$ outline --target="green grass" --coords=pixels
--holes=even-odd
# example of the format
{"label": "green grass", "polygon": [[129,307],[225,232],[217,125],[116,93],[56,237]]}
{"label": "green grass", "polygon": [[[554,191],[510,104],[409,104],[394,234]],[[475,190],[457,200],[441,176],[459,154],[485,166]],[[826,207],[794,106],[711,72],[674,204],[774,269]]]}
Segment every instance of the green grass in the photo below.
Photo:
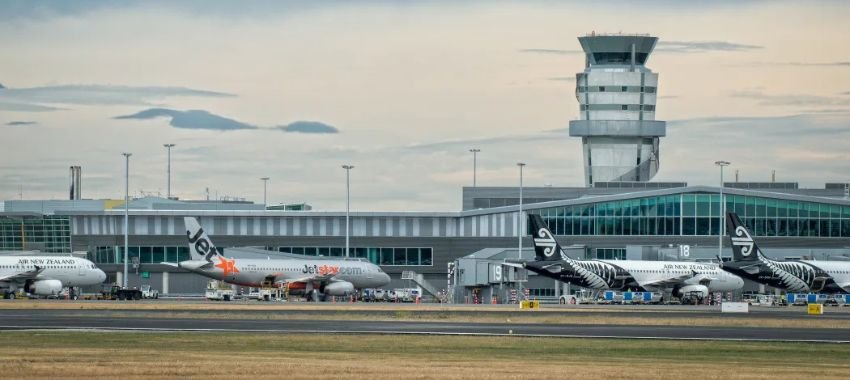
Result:
{"label": "green grass", "polygon": [[205,351],[217,346],[233,351],[251,351],[264,350],[294,352],[354,353],[383,355],[394,354],[462,355],[467,358],[508,358],[515,359],[599,357],[638,358],[699,358],[703,360],[736,361],[759,361],[808,362],[815,358],[820,362],[843,362],[850,357],[850,345],[839,344],[736,342],[684,341],[622,339],[583,339],[561,338],[424,336],[355,335],[351,334],[329,335],[226,333],[118,333],[74,332],[2,332],[0,336],[0,346],[14,346],[23,351],[30,347],[35,348],[51,347],[58,350],[71,349],[156,349],[166,351]]}
{"label": "green grass", "polygon": [[510,337],[419,336],[405,335],[202,333],[155,333],[49,332],[0,332],[0,376],[7,378],[84,378],[99,377],[118,378],[199,377],[217,379],[276,377],[321,379],[430,378],[468,379],[508,378],[561,379],[565,378],[706,379],[794,379],[805,377],[843,379],[850,370],[850,345],[834,344],[637,340]]}

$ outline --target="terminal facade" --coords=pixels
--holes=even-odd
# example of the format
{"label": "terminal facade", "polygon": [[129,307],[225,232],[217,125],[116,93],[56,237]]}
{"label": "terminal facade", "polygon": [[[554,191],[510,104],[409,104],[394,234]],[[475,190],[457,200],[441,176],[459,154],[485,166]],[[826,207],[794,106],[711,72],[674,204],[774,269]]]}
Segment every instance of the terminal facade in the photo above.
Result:
{"label": "terminal facade", "polygon": [[[578,38],[586,57],[584,71],[577,74],[576,92],[581,118],[570,122],[570,135],[582,138],[586,187],[523,187],[523,206],[520,210],[519,187],[464,187],[462,210],[443,212],[351,212],[349,256],[377,263],[394,279],[389,287],[411,287],[411,277],[432,293],[450,293],[455,301],[464,302],[484,294],[505,301],[509,289],[522,285],[532,295],[549,295],[560,286],[551,280],[509,272],[497,279],[477,270],[508,259],[534,259],[525,225],[528,213],[540,214],[563,247],[569,247],[569,254],[586,259],[707,260],[730,255],[728,244],[717,250],[722,223],[721,192],[726,210],[736,212],[751,229],[767,255],[779,258],[850,259],[850,190],[847,183],[828,183],[822,188],[806,189],[795,183],[724,183],[722,188],[649,181],[659,169],[659,140],[666,134],[666,123],[655,120],[659,76],[645,66],[658,38],[642,35],[590,35]],[[202,293],[207,279],[160,263],[189,259],[183,216],[196,216],[226,257],[266,257],[271,253],[229,247],[258,247],[282,254],[345,257],[345,212],[314,211],[308,204],[268,206],[241,201],[184,201],[160,198],[141,198],[129,203],[129,286],[150,284],[165,294]],[[81,199],[78,168],[73,181],[70,201],[0,201],[0,251],[38,250],[58,254],[80,252],[109,273],[109,281],[122,282],[124,247],[124,201]]]}
{"label": "terminal facade", "polygon": [[[412,284],[400,278],[403,271],[420,273],[432,289],[447,290],[449,264],[488,249],[501,249],[509,259],[517,254],[518,234],[522,236],[525,260],[533,257],[525,225],[527,213],[541,214],[562,246],[570,246],[571,255],[598,259],[691,260],[716,258],[720,217],[719,188],[702,186],[654,188],[655,183],[603,184],[596,188],[524,188],[523,214],[519,224],[518,187],[464,187],[464,210],[453,212],[351,212],[350,256],[367,259],[381,266],[394,280],[390,287],[407,287]],[[182,217],[196,216],[225,255],[239,257],[258,254],[227,249],[248,246],[306,255],[343,256],[345,243],[345,213],[316,211],[270,211],[252,203],[186,202],[154,198],[131,201],[129,219],[130,286],[150,284],[166,293],[202,293],[206,279],[159,263],[188,260],[188,246]],[[850,256],[850,205],[845,184],[832,184],[822,189],[758,189],[760,185],[727,183],[723,190],[727,210],[737,212],[753,231],[767,255],[782,258],[842,259]],[[71,200],[67,201],[6,201],[0,218],[1,250],[39,249],[57,253],[81,251],[118,281],[123,268],[123,206],[110,201]],[[555,286],[551,280],[531,277],[524,286],[544,295]],[[731,255],[728,242],[724,242],[723,256]],[[502,205],[484,208],[471,207],[485,204]],[[682,257],[682,246],[688,246],[687,256]]]}

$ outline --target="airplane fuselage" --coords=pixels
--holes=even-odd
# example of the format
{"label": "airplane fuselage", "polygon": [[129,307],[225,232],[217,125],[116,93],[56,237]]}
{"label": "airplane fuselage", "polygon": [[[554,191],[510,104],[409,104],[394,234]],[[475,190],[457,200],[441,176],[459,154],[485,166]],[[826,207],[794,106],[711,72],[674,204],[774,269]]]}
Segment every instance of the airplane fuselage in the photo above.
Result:
{"label": "airplane fuselage", "polygon": [[538,261],[526,263],[526,268],[536,273],[581,287],[593,289],[628,290],[626,289],[653,291],[685,285],[705,285],[712,291],[729,291],[738,289],[744,284],[740,278],[727,273],[712,263],[702,263],[670,261],[608,260],[563,260],[559,261]]}
{"label": "airplane fuselage", "polygon": [[777,261],[761,256],[759,261],[749,261],[727,262],[723,264],[723,269],[752,281],[792,292],[826,292],[830,293],[841,292],[848,292],[847,288],[850,283],[850,262],[840,261],[812,261],[808,260],[794,261]]}
{"label": "airplane fuselage", "polygon": [[14,290],[28,280],[16,277],[29,272],[41,271],[27,279],[33,281],[48,280],[59,280],[64,287],[88,286],[102,283],[106,277],[105,273],[88,260],[80,258],[65,256],[9,256],[0,258],[0,288]]}
{"label": "airplane fuselage", "polygon": [[353,260],[319,260],[297,259],[273,260],[251,259],[230,259],[214,257],[210,266],[205,260],[186,261],[179,263],[181,267],[210,278],[244,286],[259,287],[265,282],[270,281],[280,284],[290,282],[310,276],[332,276],[335,281],[344,281],[349,282],[357,289],[382,287],[390,282],[389,276],[372,263]]}

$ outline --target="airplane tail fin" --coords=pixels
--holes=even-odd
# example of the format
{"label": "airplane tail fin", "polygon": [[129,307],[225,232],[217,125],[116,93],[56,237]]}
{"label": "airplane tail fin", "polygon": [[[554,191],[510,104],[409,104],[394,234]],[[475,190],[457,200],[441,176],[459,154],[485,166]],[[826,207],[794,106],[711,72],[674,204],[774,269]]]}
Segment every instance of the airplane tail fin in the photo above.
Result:
{"label": "airplane tail fin", "polygon": [[194,217],[184,217],[184,222],[187,232],[187,236],[189,244],[189,249],[192,260],[211,262],[213,257],[217,256],[218,252],[211,240],[199,223]]}
{"label": "airplane tail fin", "polygon": [[747,228],[735,213],[727,213],[726,222],[727,232],[731,240],[733,253],[732,261],[758,261],[760,251],[752,236]]}
{"label": "airplane tail fin", "polygon": [[561,254],[562,250],[540,215],[532,214],[528,215],[532,228],[532,235],[531,235],[534,247],[536,260],[541,261],[551,261],[562,260]]}

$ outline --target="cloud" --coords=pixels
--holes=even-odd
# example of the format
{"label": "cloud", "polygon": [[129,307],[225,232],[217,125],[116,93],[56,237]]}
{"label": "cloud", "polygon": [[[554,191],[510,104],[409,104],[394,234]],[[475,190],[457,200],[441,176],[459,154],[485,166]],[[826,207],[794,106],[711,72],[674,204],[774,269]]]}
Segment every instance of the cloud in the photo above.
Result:
{"label": "cloud", "polygon": [[791,61],[787,62],[769,61],[752,61],[748,62],[734,62],[721,64],[724,66],[729,67],[745,67],[750,68],[762,66],[779,67],[823,67],[846,68],[850,68],[850,61],[817,62],[809,62]]}
{"label": "cloud", "polygon": [[[723,41],[668,41],[660,40],[655,51],[663,53],[693,53],[716,52],[728,52],[745,51],[763,49],[763,46],[745,44]],[[518,50],[523,53],[530,53],[554,55],[567,55],[584,54],[583,50],[570,50],[539,48],[527,48]]]}
{"label": "cloud", "polygon": [[838,61],[834,62],[812,62],[808,63],[800,62],[788,62],[787,65],[796,66],[843,66],[850,67],[850,61]]}
{"label": "cloud", "polygon": [[580,50],[570,50],[550,49],[531,48],[527,49],[520,49],[519,52],[524,53],[551,54],[549,55],[565,55],[584,54],[584,52]]}
{"label": "cloud", "polygon": [[48,112],[53,111],[64,110],[61,108],[53,107],[34,104],[16,103],[12,102],[6,102],[0,101],[0,111],[27,112]]}
{"label": "cloud", "polygon": [[233,97],[237,95],[227,93],[181,87],[159,86],[131,86],[91,84],[87,85],[58,85],[22,88],[6,88],[0,89],[0,103],[5,102],[34,107],[42,107],[46,104],[99,105],[149,105],[167,98],[178,97]]}
{"label": "cloud", "polygon": [[478,147],[495,145],[507,143],[541,141],[559,138],[547,133],[561,133],[569,129],[557,129],[544,132],[540,132],[531,134],[516,134],[484,138],[464,139],[453,139],[424,143],[416,143],[408,145],[405,149],[435,151],[446,151],[453,150],[464,151],[473,147]]}
{"label": "cloud", "polygon": [[752,45],[723,41],[670,41],[660,40],[655,50],[659,52],[684,53],[693,53],[714,52],[718,51],[723,52],[744,51],[755,50],[765,48],[762,46]]}
{"label": "cloud", "polygon": [[836,61],[834,62],[768,62],[758,63],[763,65],[786,66],[804,66],[827,67],[833,66],[844,67],[850,67],[850,61]]}
{"label": "cloud", "polygon": [[823,138],[827,136],[846,136],[850,139],[850,130],[846,126],[847,119],[845,115],[820,115],[804,113],[784,116],[762,117],[748,117],[744,116],[699,118],[675,120],[668,121],[668,135],[678,131],[678,133],[703,135],[708,131],[713,131],[709,135],[731,138],[746,136],[753,139],[764,139],[792,137],[797,138]]}
{"label": "cloud", "polygon": [[839,97],[834,97],[814,95],[796,94],[780,94],[776,95],[761,93],[763,92],[748,90],[750,91],[736,91],[731,94],[732,97],[758,100],[760,105],[769,106],[843,106],[850,105],[850,99]]}
{"label": "cloud", "polygon": [[332,126],[320,122],[310,121],[297,121],[283,126],[279,126],[278,128],[286,132],[314,134],[333,134],[340,133],[338,129]]}
{"label": "cloud", "polygon": [[[846,149],[846,142],[850,137],[850,113],[807,114],[803,113],[782,116],[762,117],[717,117],[674,120],[668,122],[668,135],[662,142],[662,169],[656,180],[684,180],[701,184],[716,183],[717,180],[706,182],[712,173],[717,174],[713,161],[722,159],[732,162],[732,170],[740,170],[743,181],[768,181],[772,170],[777,170],[781,181],[797,181],[806,185],[822,186],[823,182],[836,179],[836,173],[846,173],[850,168],[850,154]],[[705,141],[714,141],[710,145]]]}
{"label": "cloud", "polygon": [[841,109],[835,108],[837,109],[821,109],[803,110],[802,113],[811,114],[826,114],[833,113],[831,114],[838,113],[850,113],[850,108],[845,109]]}
{"label": "cloud", "polygon": [[577,79],[573,76],[567,76],[563,77],[553,77],[547,78],[548,80],[553,81],[574,81]]}
{"label": "cloud", "polygon": [[233,130],[257,129],[258,127],[228,118],[213,114],[203,110],[194,110],[182,111],[160,108],[153,108],[130,115],[118,116],[114,119],[139,119],[141,120],[162,117],[167,117],[171,118],[170,125],[176,128],[216,130],[222,131]]}
{"label": "cloud", "polygon": [[4,125],[11,126],[22,126],[33,125],[37,124],[36,122],[32,121],[12,121],[7,123]]}

